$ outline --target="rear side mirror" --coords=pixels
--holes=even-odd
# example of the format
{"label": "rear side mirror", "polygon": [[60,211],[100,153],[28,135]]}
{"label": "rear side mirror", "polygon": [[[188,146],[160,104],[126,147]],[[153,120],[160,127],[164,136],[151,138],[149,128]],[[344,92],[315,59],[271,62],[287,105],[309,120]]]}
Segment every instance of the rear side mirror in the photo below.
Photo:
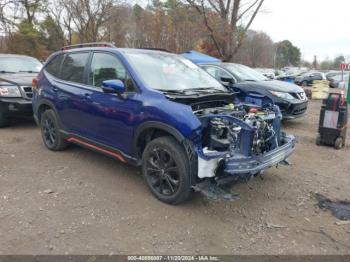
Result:
{"label": "rear side mirror", "polygon": [[121,94],[125,92],[125,87],[124,83],[120,80],[117,79],[113,80],[115,79],[111,80],[106,80],[102,82],[102,90],[106,93],[110,93]]}
{"label": "rear side mirror", "polygon": [[233,78],[227,77],[221,77],[220,80],[223,85],[230,85],[235,84],[235,80]]}

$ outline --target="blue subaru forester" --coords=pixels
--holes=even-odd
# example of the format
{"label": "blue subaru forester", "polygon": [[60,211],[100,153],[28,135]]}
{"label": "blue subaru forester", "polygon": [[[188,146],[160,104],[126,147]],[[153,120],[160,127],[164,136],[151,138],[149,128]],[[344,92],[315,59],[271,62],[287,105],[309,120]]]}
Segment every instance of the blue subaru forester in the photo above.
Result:
{"label": "blue subaru forester", "polygon": [[201,191],[209,196],[223,191],[212,189],[242,179],[247,179],[273,166],[285,161],[294,152],[295,138],[291,135],[287,135],[280,130],[281,114],[277,106],[273,105],[266,97],[252,94],[243,101],[238,101],[234,92],[223,86],[203,70],[182,56],[156,50],[136,49],[122,49],[106,43],[93,43],[66,47],[50,56],[37,78],[33,80],[33,102],[34,116],[41,129],[44,144],[49,150],[57,151],[65,149],[70,142],[105,154],[124,162],[142,167],[142,173],[152,193],[160,200],[170,204],[177,204],[189,199],[193,190]]}

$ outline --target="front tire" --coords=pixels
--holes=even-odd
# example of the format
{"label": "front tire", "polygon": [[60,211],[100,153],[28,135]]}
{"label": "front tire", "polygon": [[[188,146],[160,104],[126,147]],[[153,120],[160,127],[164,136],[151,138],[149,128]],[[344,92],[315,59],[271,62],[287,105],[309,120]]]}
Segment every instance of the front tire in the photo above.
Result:
{"label": "front tire", "polygon": [[303,87],[307,87],[308,86],[308,82],[306,81],[302,81],[301,86]]}
{"label": "front tire", "polygon": [[142,172],[148,186],[153,194],[161,201],[166,203],[175,205],[183,202],[187,200],[191,197],[192,192],[190,178],[190,167],[189,160],[186,153],[181,145],[176,140],[167,136],[154,139],[147,145],[143,153],[142,160]]}
{"label": "front tire", "polygon": [[49,109],[50,110],[47,110],[42,114],[40,123],[41,129],[42,138],[45,145],[49,150],[56,151],[60,151],[64,150],[67,146],[68,144],[65,140],[63,136],[59,131],[59,127],[57,118],[55,113],[53,110]]}

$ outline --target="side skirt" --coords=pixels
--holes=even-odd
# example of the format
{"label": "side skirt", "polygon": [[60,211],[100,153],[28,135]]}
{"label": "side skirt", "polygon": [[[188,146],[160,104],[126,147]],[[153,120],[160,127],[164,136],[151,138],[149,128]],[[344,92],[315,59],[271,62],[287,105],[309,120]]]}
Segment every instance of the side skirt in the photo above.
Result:
{"label": "side skirt", "polygon": [[62,130],[59,131],[64,135],[66,141],[72,143],[73,143],[96,152],[109,156],[120,161],[124,163],[129,164],[136,166],[139,166],[140,161],[128,155],[127,155],[119,150],[96,142],[91,140],[84,137],[69,133],[66,132]]}

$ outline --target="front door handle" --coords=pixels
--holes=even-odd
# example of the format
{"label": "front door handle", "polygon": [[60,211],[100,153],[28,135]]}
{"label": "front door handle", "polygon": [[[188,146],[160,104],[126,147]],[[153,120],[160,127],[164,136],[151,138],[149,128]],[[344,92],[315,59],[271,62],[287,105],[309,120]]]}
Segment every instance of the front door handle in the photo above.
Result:
{"label": "front door handle", "polygon": [[85,102],[91,101],[91,94],[87,93],[84,93],[82,97],[82,100],[87,101]]}
{"label": "front door handle", "polygon": [[53,86],[52,90],[55,92],[58,92],[59,89],[57,88],[59,87]]}

